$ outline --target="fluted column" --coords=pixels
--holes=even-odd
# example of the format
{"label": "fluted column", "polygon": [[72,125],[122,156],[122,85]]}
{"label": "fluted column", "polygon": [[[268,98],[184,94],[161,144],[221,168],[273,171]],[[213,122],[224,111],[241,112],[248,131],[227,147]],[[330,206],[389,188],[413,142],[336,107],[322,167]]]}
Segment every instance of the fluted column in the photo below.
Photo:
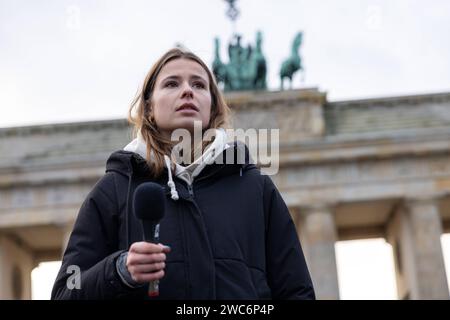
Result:
{"label": "fluted column", "polygon": [[437,198],[428,197],[426,198],[417,198],[405,200],[402,206],[397,209],[388,227],[388,241],[393,245],[398,293],[400,299],[449,299],[449,293],[440,238],[442,233],[442,225]]}
{"label": "fluted column", "polygon": [[317,299],[339,299],[339,292],[335,248],[335,243],[337,240],[337,233],[334,218],[333,211],[330,206],[320,205],[319,206],[301,207],[299,210],[300,215],[297,223],[300,237],[304,250],[308,266],[312,277]]}
{"label": "fluted column", "polygon": [[34,266],[32,253],[13,236],[0,233],[0,300],[7,299],[31,299],[31,272]]}

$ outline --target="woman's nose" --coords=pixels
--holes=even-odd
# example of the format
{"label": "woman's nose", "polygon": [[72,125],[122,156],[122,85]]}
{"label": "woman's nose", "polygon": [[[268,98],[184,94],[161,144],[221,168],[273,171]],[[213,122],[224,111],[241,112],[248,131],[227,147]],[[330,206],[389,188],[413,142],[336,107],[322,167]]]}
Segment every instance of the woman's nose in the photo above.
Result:
{"label": "woman's nose", "polygon": [[183,84],[182,91],[183,89],[182,94],[182,98],[184,97],[188,97],[193,98],[193,91],[191,87],[188,83],[184,83],[186,84]]}

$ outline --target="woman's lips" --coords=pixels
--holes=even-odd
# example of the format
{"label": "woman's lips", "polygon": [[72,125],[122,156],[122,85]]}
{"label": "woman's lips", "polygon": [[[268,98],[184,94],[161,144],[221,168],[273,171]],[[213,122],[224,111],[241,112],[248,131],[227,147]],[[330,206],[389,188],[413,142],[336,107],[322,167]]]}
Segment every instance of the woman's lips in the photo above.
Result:
{"label": "woman's lips", "polygon": [[190,103],[184,103],[184,104],[177,108],[176,111],[183,111],[188,110],[189,112],[189,110],[193,111],[198,112],[198,109],[194,104]]}
{"label": "woman's lips", "polygon": [[176,112],[187,113],[197,113],[198,111],[193,109],[187,108],[183,109],[176,110],[178,111]]}

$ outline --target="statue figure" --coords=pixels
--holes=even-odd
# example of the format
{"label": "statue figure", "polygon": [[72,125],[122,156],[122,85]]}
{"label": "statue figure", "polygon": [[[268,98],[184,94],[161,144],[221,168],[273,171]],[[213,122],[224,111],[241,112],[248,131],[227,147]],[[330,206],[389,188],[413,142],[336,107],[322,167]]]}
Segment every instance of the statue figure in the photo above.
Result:
{"label": "statue figure", "polygon": [[215,40],[215,56],[212,69],[218,83],[224,83],[224,91],[252,90],[259,90],[266,89],[266,62],[262,50],[262,33],[258,31],[256,39],[256,49],[249,44],[244,48],[241,43],[241,35],[235,34],[228,46],[229,63],[225,64],[221,61],[219,51],[220,44],[217,38]]}
{"label": "statue figure", "polygon": [[220,42],[219,38],[216,37],[214,40],[215,45],[214,56],[215,54],[214,59],[212,67],[212,70],[215,76],[218,83],[223,82],[225,81],[226,73],[226,65],[222,63],[220,56]]}
{"label": "statue figure", "polygon": [[251,45],[246,46],[248,47],[243,48],[241,56],[240,55],[241,77],[242,81],[241,86],[241,90],[250,90],[252,89],[252,85],[254,74],[254,70],[252,69],[251,60],[251,54],[253,50],[252,49]]}
{"label": "statue figure", "polygon": [[291,53],[290,57],[285,60],[282,64],[280,72],[281,90],[283,90],[283,84],[284,78],[288,78],[290,82],[290,88],[292,88],[292,78],[294,73],[299,70],[303,70],[301,61],[301,57],[299,56],[298,51],[301,45],[302,41],[302,32],[299,32],[294,39],[292,46]]}
{"label": "statue figure", "polygon": [[256,48],[253,55],[252,60],[253,65],[254,63],[254,69],[256,73],[254,77],[253,87],[258,90],[263,90],[267,89],[266,79],[267,69],[266,65],[266,61],[262,53],[262,46],[261,48],[262,40],[262,33],[258,30],[256,37]]}
{"label": "statue figure", "polygon": [[232,91],[239,90],[243,87],[242,64],[243,48],[241,44],[241,35],[234,35],[234,44],[231,40],[228,46],[229,59],[229,63],[227,66],[227,74],[225,84],[225,91]]}

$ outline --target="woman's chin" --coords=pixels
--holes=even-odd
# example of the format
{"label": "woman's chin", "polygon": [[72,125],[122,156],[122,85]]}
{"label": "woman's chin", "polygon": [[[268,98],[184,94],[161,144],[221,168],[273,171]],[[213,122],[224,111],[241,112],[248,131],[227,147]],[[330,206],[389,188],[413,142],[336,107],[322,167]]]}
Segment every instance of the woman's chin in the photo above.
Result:
{"label": "woman's chin", "polygon": [[194,124],[200,131],[203,126],[203,123],[201,119],[195,118],[191,117],[193,118],[189,118],[181,119],[172,127],[179,129],[185,129],[191,132],[195,131],[194,130]]}

